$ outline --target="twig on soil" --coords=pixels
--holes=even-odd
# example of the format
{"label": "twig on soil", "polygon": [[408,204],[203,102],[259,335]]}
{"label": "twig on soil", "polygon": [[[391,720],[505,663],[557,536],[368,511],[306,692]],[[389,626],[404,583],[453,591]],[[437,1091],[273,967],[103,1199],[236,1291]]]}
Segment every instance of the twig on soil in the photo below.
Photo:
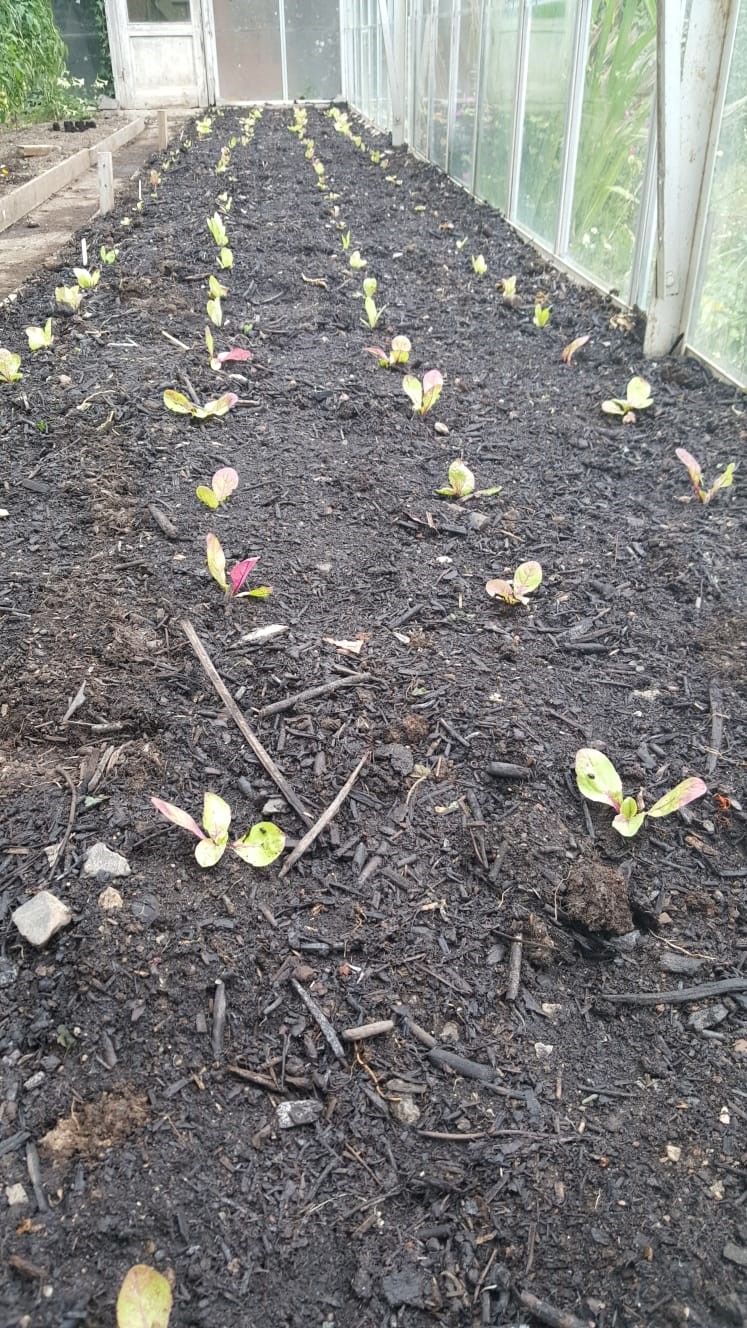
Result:
{"label": "twig on soil", "polygon": [[346,1041],[357,1041],[384,1034],[390,1032],[395,1026],[393,1020],[383,1020],[354,1027],[344,1030],[341,1037]]}
{"label": "twig on soil", "polygon": [[507,1093],[508,1090],[497,1084],[497,1074],[493,1068],[471,1060],[439,1047],[435,1038],[413,1020],[405,1007],[393,1005],[392,1010],[402,1018],[406,1030],[422,1045],[428,1049],[428,1059],[439,1068],[447,1068],[464,1077],[479,1080],[489,1084],[495,1091]]}
{"label": "twig on soil", "polygon": [[716,682],[712,681],[709,687],[709,696],[712,722],[710,740],[708,751],[708,759],[706,763],[706,772],[709,776],[714,773],[720,754],[723,732],[724,715],[723,710],[723,695],[720,688]]}
{"label": "twig on soil", "polygon": [[196,406],[200,407],[200,402],[193,385],[189,377],[186,372],[182,372],[182,378],[193,401]]}
{"label": "twig on soil", "polygon": [[190,349],[187,345],[163,329],[160,329],[162,336],[177,347],[186,351]]}
{"label": "twig on soil", "polygon": [[333,1027],[320,1007],[296,979],[290,978],[291,984],[317,1023],[324,1037],[334,1054],[343,1064],[347,1063],[344,1049]]}
{"label": "twig on soil", "polygon": [[26,1145],[26,1159],[28,1176],[33,1188],[39,1212],[48,1212],[49,1206],[43,1186],[40,1162],[36,1144],[33,1140],[29,1140]]}
{"label": "twig on soil", "polygon": [[160,511],[154,504],[149,504],[147,509],[158,527],[165,536],[171,540],[178,540],[181,538],[176,527],[165,514]]}
{"label": "twig on soil", "polygon": [[317,686],[309,688],[295,695],[260,708],[257,713],[263,717],[279,713],[292,708],[303,702],[316,698],[338,689],[369,681],[372,676],[368,671],[358,674],[346,675]]}
{"label": "twig on soil", "polygon": [[521,766],[517,764],[493,761],[488,764],[488,773],[495,778],[509,779],[528,780],[532,778],[532,772],[530,768],[525,766]]}
{"label": "twig on soil", "polygon": [[[256,1086],[271,1092],[285,1095],[286,1089],[271,1077],[257,1072],[251,1071],[236,1065],[225,1066],[227,1072]],[[285,1074],[285,1083],[297,1088],[309,1089],[313,1086],[308,1079]]]}
{"label": "twig on soil", "polygon": [[243,714],[221,679],[195,630],[189,620],[182,619],[180,625],[204,671],[221,699],[226,709],[262,765],[277,785],[286,800],[294,809],[305,824],[310,825],[312,818],[290,785],[248,724]]}
{"label": "twig on soil", "polygon": [[530,1312],[533,1316],[549,1328],[589,1328],[593,1324],[593,1320],[582,1320],[572,1313],[560,1310],[543,1300],[526,1291],[517,1292],[516,1296],[522,1307]]}
{"label": "twig on soil", "polygon": [[604,999],[632,1004],[645,1005],[684,1003],[747,990],[747,975],[689,987],[653,992],[601,993]]}
{"label": "twig on soil", "polygon": [[217,1061],[222,1057],[226,1013],[226,1001],[225,984],[220,978],[215,984],[211,1040],[213,1055]]}
{"label": "twig on soil", "polygon": [[279,873],[280,878],[284,877],[317,838],[322,831],[332,820],[351,790],[361,770],[368,759],[367,751],[360,760],[344,785],[335,798],[302,838],[290,855],[285,861]]}
{"label": "twig on soil", "polygon": [[520,935],[513,940],[510,948],[509,967],[505,997],[505,1001],[515,1001],[518,996],[520,986],[523,942],[523,936]]}
{"label": "twig on soil", "polygon": [[68,821],[63,837],[56,849],[48,877],[48,883],[53,879],[59,863],[63,858],[72,832],[77,810],[77,789],[71,778],[65,769],[60,766],[59,771],[68,785],[71,795],[71,802]]}
{"label": "twig on soil", "polygon": [[85,692],[86,680],[84,679],[74,697],[70,702],[64,715],[60,723],[66,723],[85,702],[86,698]]}

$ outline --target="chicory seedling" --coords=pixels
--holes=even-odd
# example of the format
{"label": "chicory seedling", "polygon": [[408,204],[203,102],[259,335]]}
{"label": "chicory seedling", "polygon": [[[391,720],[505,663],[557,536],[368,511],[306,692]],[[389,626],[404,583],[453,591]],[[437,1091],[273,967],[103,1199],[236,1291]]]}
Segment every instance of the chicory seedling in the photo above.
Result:
{"label": "chicory seedling", "polygon": [[533,322],[535,326],[541,329],[547,325],[550,317],[550,307],[537,302],[534,309]]}
{"label": "chicory seedling", "polygon": [[84,291],[92,289],[96,287],[100,280],[100,270],[96,270],[90,271],[86,268],[82,268],[74,267],[73,271],[79,287]]}
{"label": "chicory seedling", "polygon": [[351,239],[351,233],[349,228],[341,236],[341,243],[343,251],[348,251],[350,247]]}
{"label": "chicory seedling", "polygon": [[632,797],[624,797],[621,779],[612,762],[599,750],[584,747],[576,752],[575,768],[578,788],[584,797],[591,801],[611,805],[616,813],[612,825],[617,832],[626,837],[633,837],[641,827],[646,817],[660,818],[671,814],[708,792],[707,787],[701,778],[687,778],[657,801],[648,811]]}
{"label": "chicory seedling", "polygon": [[646,380],[639,376],[635,376],[629,380],[626,391],[626,399],[608,399],[602,403],[601,408],[605,413],[621,416],[623,424],[635,422],[635,411],[649,408],[653,403],[650,385]]}
{"label": "chicory seedling", "polygon": [[20,371],[21,361],[21,356],[4,347],[0,347],[0,381],[4,381],[8,383],[19,381],[23,376]]}
{"label": "chicory seedling", "polygon": [[193,402],[182,393],[168,388],[163,394],[163,399],[165,407],[175,413],[188,415],[197,420],[203,420],[214,417],[221,417],[226,415],[239,399],[236,393],[226,393],[217,399],[207,401],[202,407]]}
{"label": "chicory seedling", "polygon": [[116,1305],[117,1328],[168,1328],[172,1305],[172,1293],[169,1281],[159,1272],[150,1266],[139,1264],[129,1269],[121,1285]]}
{"label": "chicory seedling", "polygon": [[484,275],[487,271],[487,264],[482,254],[475,256],[473,255],[471,259],[471,263],[473,271],[476,275]]}
{"label": "chicory seedling", "polygon": [[228,467],[217,470],[213,475],[210,486],[201,485],[196,488],[196,496],[209,508],[216,509],[228,499],[238,486],[239,478],[235,469]]}
{"label": "chicory seedling", "polygon": [[[151,797],[152,804],[168,821],[179,826],[196,836],[199,842],[195,849],[195,858],[203,869],[215,865],[220,860],[229,844],[229,829],[231,821],[231,810],[229,805],[216,794],[206,792],[204,796],[202,823],[204,831],[190,815],[175,805],[155,797]],[[284,847],[285,836],[273,822],[258,822],[249,831],[231,844],[231,850],[251,866],[266,867],[279,856]]]}
{"label": "chicory seedling", "polygon": [[361,317],[360,321],[362,325],[372,330],[376,328],[382,316],[385,311],[385,307],[378,308],[373,297],[367,296],[364,301],[364,307],[365,317]]}
{"label": "chicory seedling", "polygon": [[571,364],[576,353],[579,350],[590,341],[590,335],[586,334],[574,339],[565,346],[561,354],[562,361],[567,364]]}
{"label": "chicory seedling", "polygon": [[52,320],[50,316],[43,327],[35,326],[29,326],[25,328],[30,350],[35,351],[43,349],[51,345],[54,340],[52,329]]}
{"label": "chicory seedling", "polygon": [[440,397],[443,387],[443,378],[440,372],[434,369],[427,372],[424,376],[422,382],[412,375],[407,375],[403,378],[402,385],[404,391],[412,403],[413,409],[423,417],[430,411]]}
{"label": "chicory seedling", "polygon": [[223,318],[223,314],[221,301],[219,297],[215,297],[208,300],[206,304],[206,311],[208,316],[213,324],[218,327],[222,327]]}
{"label": "chicory seedling", "polygon": [[100,261],[106,265],[110,265],[114,264],[118,255],[118,251],[114,248],[109,249],[105,245],[101,245],[99,253]]}
{"label": "chicory seedling", "polygon": [[270,587],[260,586],[248,591],[242,591],[242,586],[258,561],[258,557],[241,560],[230,571],[227,580],[225,555],[219,540],[213,533],[209,533],[206,538],[207,564],[211,575],[230,598],[243,597],[266,598],[272,593]]}
{"label": "chicory seedling", "polygon": [[60,306],[75,311],[79,309],[84,297],[84,291],[78,286],[70,287],[63,285],[55,288],[55,299]]}
{"label": "chicory seedling", "polygon": [[225,246],[220,249],[218,256],[219,266],[224,270],[233,268],[233,255],[232,251],[229,247]]}
{"label": "chicory seedling", "polygon": [[363,293],[366,298],[375,296],[377,289],[377,281],[375,277],[366,277],[363,281]]}
{"label": "chicory seedling", "polygon": [[705,505],[709,504],[717,492],[732,485],[735,469],[735,463],[730,463],[726,468],[716,479],[710,489],[706,489],[703,483],[703,472],[700,464],[685,448],[677,448],[675,454],[680,461],[687,469],[694,491],[700,502]]}
{"label": "chicory seedling", "polygon": [[447,497],[454,497],[464,500],[474,497],[485,497],[494,495],[500,492],[500,486],[475,491],[475,477],[473,473],[460,457],[452,462],[449,468],[448,475],[449,483],[436,491],[439,495]]}
{"label": "chicory seedling", "polygon": [[412,347],[410,341],[406,336],[397,336],[392,339],[391,348],[389,352],[380,347],[364,347],[365,352],[377,355],[380,367],[392,367],[399,364],[407,364]]}
{"label": "chicory seedling", "polygon": [[215,243],[218,248],[222,248],[228,246],[228,238],[223,221],[218,212],[216,212],[206,222]]}
{"label": "chicory seedling", "polygon": [[538,588],[542,580],[542,567],[537,561],[528,561],[518,566],[511,581],[498,578],[489,580],[486,584],[485,589],[492,598],[499,598],[512,605],[520,603],[525,605],[529,603],[527,596]]}
{"label": "chicory seedling", "polygon": [[349,256],[349,264],[352,269],[357,270],[361,270],[367,266],[367,261],[361,257],[360,251],[356,250]]}

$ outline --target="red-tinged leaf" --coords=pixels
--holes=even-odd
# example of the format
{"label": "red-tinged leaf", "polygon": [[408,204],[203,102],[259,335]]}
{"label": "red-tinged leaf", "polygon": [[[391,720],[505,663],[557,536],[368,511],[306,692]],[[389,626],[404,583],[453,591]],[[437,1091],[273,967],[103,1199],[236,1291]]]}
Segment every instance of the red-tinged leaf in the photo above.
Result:
{"label": "red-tinged leaf", "polygon": [[224,591],[228,590],[225,572],[226,565],[224,553],[220,542],[215,534],[209,533],[206,538],[207,564],[211,575]]}
{"label": "red-tinged leaf", "polygon": [[423,390],[419,379],[412,375],[406,375],[402,381],[402,388],[412,403],[414,410],[420,411],[423,404]]}
{"label": "red-tinged leaf", "polygon": [[239,482],[239,476],[235,469],[228,467],[217,470],[212,478],[212,490],[215,497],[219,503],[225,502],[238,486]]}
{"label": "red-tinged leaf", "polygon": [[563,362],[567,364],[571,364],[576,353],[580,349],[590,341],[590,334],[586,334],[574,339],[564,347],[561,356]]}
{"label": "red-tinged leaf", "polygon": [[240,348],[234,348],[228,351],[219,353],[216,357],[221,364],[235,361],[240,362],[247,361],[252,359],[252,354],[249,350]]}
{"label": "red-tinged leaf", "polygon": [[200,839],[204,839],[204,833],[192,816],[177,806],[156,797],[151,797],[151,802],[159,813],[172,823],[190,832]]}
{"label": "red-tinged leaf", "polygon": [[699,492],[702,485],[703,473],[700,463],[685,448],[677,448],[674,453],[680,461],[686,468],[693,487]]}
{"label": "red-tinged leaf", "polygon": [[242,560],[234,565],[229,574],[231,585],[231,594],[237,596],[248,576],[260,559],[257,557]]}
{"label": "red-tinged leaf", "polygon": [[485,586],[486,591],[492,598],[499,598],[510,604],[514,604],[517,602],[514,594],[514,588],[512,583],[500,578],[495,578],[488,581]]}
{"label": "red-tinged leaf", "polygon": [[233,393],[225,393],[216,400],[206,403],[208,408],[212,407],[210,413],[216,416],[224,416],[236,403],[239,399],[237,394]]}
{"label": "red-tinged leaf", "polygon": [[588,800],[611,805],[618,813],[621,809],[623,800],[621,780],[612,762],[601,752],[596,749],[585,748],[578,750],[576,754],[575,767],[578,789]]}
{"label": "red-tinged leaf", "polygon": [[443,386],[443,378],[441,374],[438,370],[430,370],[423,376],[423,399],[421,409],[421,414],[426,414],[435,404],[441,394]]}
{"label": "red-tinged leaf", "polygon": [[687,805],[707,793],[707,786],[701,778],[693,777],[684,780],[673,789],[658,800],[648,812],[649,817],[659,818],[669,815]]}
{"label": "red-tinged leaf", "polygon": [[627,797],[623,799],[620,811],[613,819],[613,828],[624,837],[633,837],[643,825],[646,813],[639,811],[635,798]]}
{"label": "red-tinged leaf", "polygon": [[135,1265],[129,1269],[122,1283],[117,1300],[116,1313],[118,1328],[168,1328],[172,1305],[172,1293],[168,1281],[157,1270],[145,1265]]}
{"label": "red-tinged leaf", "polygon": [[203,825],[210,838],[219,842],[227,837],[231,819],[231,808],[220,796],[207,791],[204,796],[203,817]]}
{"label": "red-tinged leaf", "polygon": [[191,415],[196,414],[196,406],[185,395],[175,390],[168,389],[163,392],[163,401],[166,408],[175,413]]}
{"label": "red-tinged leaf", "polygon": [[379,347],[368,346],[363,348],[364,352],[372,354],[378,357],[384,364],[388,364],[388,354],[384,349]]}

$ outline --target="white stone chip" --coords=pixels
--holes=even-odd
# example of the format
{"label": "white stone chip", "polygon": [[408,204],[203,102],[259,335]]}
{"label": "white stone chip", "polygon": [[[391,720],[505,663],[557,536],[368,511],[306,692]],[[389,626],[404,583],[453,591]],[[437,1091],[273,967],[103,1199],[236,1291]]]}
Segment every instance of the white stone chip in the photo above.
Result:
{"label": "white stone chip", "polygon": [[129,876],[131,871],[129,863],[123,855],[109,849],[105,843],[97,842],[89,848],[84,862],[83,875],[92,875],[103,874],[113,877],[124,877]]}
{"label": "white stone chip", "polygon": [[44,889],[13,912],[12,919],[20,933],[29,943],[37,947],[42,947],[59,931],[70,923],[72,919],[71,910],[49,891]]}

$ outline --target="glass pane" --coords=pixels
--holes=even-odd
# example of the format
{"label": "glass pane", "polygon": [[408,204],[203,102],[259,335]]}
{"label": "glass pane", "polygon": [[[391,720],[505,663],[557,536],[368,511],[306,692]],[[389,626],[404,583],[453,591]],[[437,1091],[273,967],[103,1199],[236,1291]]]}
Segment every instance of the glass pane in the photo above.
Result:
{"label": "glass pane", "polygon": [[483,45],[483,86],[478,134],[476,187],[478,196],[506,213],[508,201],[508,186],[518,51],[519,7],[509,0],[493,0],[487,11]]}
{"label": "glass pane", "polygon": [[591,25],[573,205],[569,252],[580,264],[603,282],[626,294],[630,273],[644,180],[648,142],[653,118],[656,69],[656,0],[595,0]]}
{"label": "glass pane", "polygon": [[413,149],[423,156],[428,156],[428,132],[430,103],[429,92],[431,73],[433,22],[431,0],[421,0],[421,4],[415,16],[413,41],[414,45],[414,106]]}
{"label": "glass pane", "polygon": [[429,159],[445,172],[447,165],[446,161],[447,145],[449,85],[450,67],[452,8],[451,0],[439,0],[436,39],[435,66],[431,86],[431,107]]}
{"label": "glass pane", "polygon": [[127,0],[129,22],[178,22],[187,23],[191,21],[190,0]]}
{"label": "glass pane", "polygon": [[222,100],[239,102],[260,99],[281,99],[283,94],[279,18],[279,8],[276,0],[214,0],[214,15],[220,94]]}
{"label": "glass pane", "polygon": [[455,118],[451,133],[449,171],[453,178],[470,187],[472,182],[472,164],[475,122],[480,29],[480,0],[463,0],[459,25],[459,46]]}
{"label": "glass pane", "polygon": [[338,0],[285,0],[286,55],[289,98],[332,99],[340,95],[341,87],[339,37],[339,15]]}
{"label": "glass pane", "polygon": [[740,11],[708,211],[708,223],[696,320],[690,339],[692,345],[741,383],[747,386],[747,229],[747,100],[744,95],[747,84],[747,5],[743,3]]}
{"label": "glass pane", "polygon": [[568,90],[577,7],[577,0],[539,0],[527,10],[530,22],[527,78],[516,220],[551,247],[554,241],[559,199],[559,190]]}

